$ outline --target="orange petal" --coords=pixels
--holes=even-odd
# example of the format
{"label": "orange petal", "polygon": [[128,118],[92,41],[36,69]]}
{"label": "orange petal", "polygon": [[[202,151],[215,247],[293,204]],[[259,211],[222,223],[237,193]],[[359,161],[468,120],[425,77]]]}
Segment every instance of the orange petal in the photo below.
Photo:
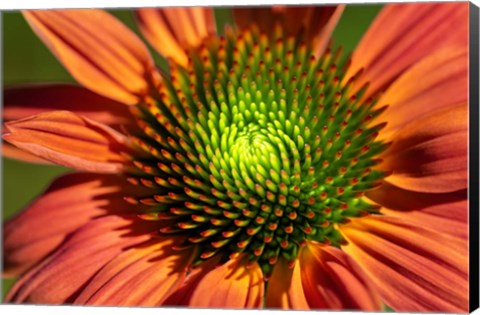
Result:
{"label": "orange petal", "polygon": [[203,278],[207,274],[217,266],[221,258],[218,255],[204,262],[197,268],[191,269],[189,273],[180,287],[175,291],[164,301],[162,305],[167,306],[188,306],[193,293],[199,283]]}
{"label": "orange petal", "polygon": [[25,18],[35,32],[77,81],[94,92],[126,104],[134,104],[147,94],[158,78],[158,74],[147,48],[135,34],[115,18],[104,11],[91,9],[81,10],[56,10],[24,11]]}
{"label": "orange petal", "polygon": [[88,282],[103,266],[126,250],[130,247],[147,241],[151,238],[150,234],[155,230],[155,225],[150,222],[143,221],[139,222],[135,218],[123,217],[109,215],[92,221],[88,223],[78,230],[54,252],[33,269],[21,277],[7,295],[6,300],[11,303],[62,304],[71,303],[81,290]]}
{"label": "orange petal", "polygon": [[377,189],[369,191],[365,194],[372,202],[382,206],[382,213],[392,216],[398,217],[411,223],[426,228],[456,237],[464,238],[468,238],[468,217],[467,190],[463,190],[449,193],[436,193],[438,194],[415,192],[402,189],[388,183],[385,183]]}
{"label": "orange petal", "polygon": [[185,66],[188,64],[188,58],[185,49],[199,46],[204,39],[210,35],[215,34],[215,22],[212,8],[204,7],[188,7],[180,8],[164,8],[158,9],[150,8],[140,9],[136,11],[139,28],[143,34],[156,50],[166,58],[170,58],[180,65]]}
{"label": "orange petal", "polygon": [[380,187],[366,192],[366,196],[375,203],[387,208],[398,211],[411,211],[434,206],[446,203],[454,202],[465,199],[467,196],[467,190],[463,190],[447,193],[439,193],[435,194],[410,191],[395,186],[385,181]]}
{"label": "orange petal", "polygon": [[8,143],[4,142],[2,144],[2,153],[4,157],[12,159],[29,163],[30,163],[52,164],[50,162],[46,160],[29,153],[18,148]]}
{"label": "orange petal", "polygon": [[[4,97],[3,120],[8,121],[22,119],[27,117],[45,112],[57,110],[70,110],[101,123],[108,125],[117,130],[124,128],[128,130],[133,130],[137,128],[127,107],[122,104],[94,93],[82,87],[69,84],[55,84],[51,85],[35,85],[12,87],[4,89]],[[50,164],[50,162],[13,146],[7,143],[3,143],[3,155],[10,158],[30,163],[35,163]]]}
{"label": "orange petal", "polygon": [[67,236],[93,218],[99,216],[109,214],[131,213],[131,207],[123,200],[123,196],[133,194],[132,186],[116,175],[108,175],[81,173],[74,173],[62,176],[55,180],[45,192],[25,209],[16,216],[5,223],[3,232],[4,256],[4,276],[14,276],[23,272],[39,261],[52,251],[65,240]]}
{"label": "orange petal", "polygon": [[399,219],[385,216],[372,216],[354,220],[349,224],[342,226],[341,229],[349,244],[342,247],[367,273],[372,280],[385,303],[397,311],[422,312],[426,311],[447,312],[468,312],[468,242],[459,240],[403,221]]}
{"label": "orange petal", "polygon": [[226,308],[258,308],[263,305],[264,287],[264,282],[262,272],[259,266],[255,263],[248,267],[246,257],[237,259],[232,259],[220,266],[210,271],[200,279],[194,290],[189,300],[188,305],[192,307],[206,307],[213,308],[217,307]]}
{"label": "orange petal", "polygon": [[468,17],[469,3],[426,3],[392,4],[386,6],[378,15],[360,42],[352,56],[352,63],[345,77],[349,78],[363,68],[363,72],[356,82],[359,87],[370,81],[368,94],[372,95],[389,84],[407,68],[433,52],[446,47],[468,47]]}
{"label": "orange petal", "polygon": [[154,240],[147,245],[136,247],[124,252],[115,258],[102,268],[82,291],[74,303],[81,305],[140,306],[160,306],[169,294],[178,288],[185,277],[187,265],[190,261],[191,252],[176,252],[171,249],[172,239]]}
{"label": "orange petal", "polygon": [[284,261],[277,264],[270,280],[267,295],[267,307],[280,307],[286,309],[318,309],[351,310],[359,309],[372,311],[382,309],[382,304],[375,292],[372,285],[363,272],[355,262],[343,252],[335,248],[314,243],[310,243],[301,250],[298,260],[294,268],[290,269]]}
{"label": "orange petal", "polygon": [[463,49],[445,49],[430,55],[408,70],[393,83],[382,97],[379,99],[378,104],[390,104],[388,110],[379,118],[388,122],[387,127],[381,131],[379,139],[388,138],[391,134],[400,129],[414,119],[418,119],[434,111],[459,104],[466,104],[468,97],[468,51],[466,47]]}
{"label": "orange petal", "polygon": [[348,309],[356,309],[372,311],[382,309],[382,305],[370,281],[356,263],[346,254],[339,249],[328,246],[324,246],[312,243],[306,248],[302,252],[299,258],[300,267],[302,270],[302,279],[304,291],[311,308],[319,309],[324,308],[341,310]]}
{"label": "orange petal", "polygon": [[67,111],[56,111],[41,114],[23,119],[6,123],[3,138],[7,141],[21,149],[57,164],[82,170],[104,173],[117,173],[123,170],[127,159],[124,154],[130,151],[126,137],[106,126]]}
{"label": "orange petal", "polygon": [[385,167],[392,170],[393,174],[385,180],[401,188],[414,191],[439,193],[456,191],[467,188],[467,177],[468,173],[467,166],[468,128],[468,109],[466,105],[462,105],[436,112],[414,121],[407,125],[393,137],[393,145],[385,154]]}
{"label": "orange petal", "polygon": [[289,268],[289,263],[284,259],[280,259],[276,264],[270,277],[268,284],[268,289],[266,295],[266,304],[267,308],[295,309],[298,310],[306,310],[310,309],[309,303],[306,296],[302,285],[301,272],[301,268],[297,262],[294,268]]}
{"label": "orange petal", "polygon": [[307,41],[312,42],[317,56],[322,54],[339,19],[344,9],[344,5],[336,6],[310,6],[306,7],[298,6],[249,7],[239,7],[233,9],[236,24],[241,28],[245,28],[255,24],[259,26],[259,30],[268,34],[273,34],[276,24],[280,24],[287,35],[296,36],[302,33]]}
{"label": "orange petal", "polygon": [[4,121],[18,120],[45,112],[61,110],[68,110],[101,123],[108,125],[117,129],[121,126],[128,126],[134,124],[132,116],[127,107],[122,104],[94,93],[80,86],[69,84],[62,84],[38,85],[11,87],[4,89],[4,98],[3,117]]}
{"label": "orange petal", "polygon": [[390,216],[397,217],[406,222],[416,225],[421,226],[426,229],[430,229],[450,236],[468,240],[469,231],[468,220],[468,200],[464,198],[464,200],[436,205],[414,211],[397,211],[386,208],[382,208],[382,213]]}

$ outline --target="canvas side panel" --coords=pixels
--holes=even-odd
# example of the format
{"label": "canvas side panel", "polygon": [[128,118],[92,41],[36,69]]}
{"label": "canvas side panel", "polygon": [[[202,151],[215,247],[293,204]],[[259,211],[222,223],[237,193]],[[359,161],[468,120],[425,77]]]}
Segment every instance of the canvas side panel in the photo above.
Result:
{"label": "canvas side panel", "polygon": [[470,275],[470,313],[479,307],[479,116],[479,26],[479,8],[470,2],[470,16],[469,20],[470,26],[470,75],[469,87],[470,93],[469,101],[470,109],[469,134],[470,138],[469,151],[469,194],[470,216],[469,225],[470,247]]}

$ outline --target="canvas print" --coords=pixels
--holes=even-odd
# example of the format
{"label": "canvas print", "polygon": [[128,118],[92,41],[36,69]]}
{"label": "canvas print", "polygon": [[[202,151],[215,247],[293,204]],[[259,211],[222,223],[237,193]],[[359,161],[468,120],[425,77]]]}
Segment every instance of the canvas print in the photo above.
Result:
{"label": "canvas print", "polygon": [[462,2],[349,5],[142,8],[127,10],[78,9],[32,10],[4,13],[3,159],[4,163],[3,275],[4,303],[215,308],[321,310],[408,311],[457,313],[469,311],[468,200],[468,164],[469,2]]}

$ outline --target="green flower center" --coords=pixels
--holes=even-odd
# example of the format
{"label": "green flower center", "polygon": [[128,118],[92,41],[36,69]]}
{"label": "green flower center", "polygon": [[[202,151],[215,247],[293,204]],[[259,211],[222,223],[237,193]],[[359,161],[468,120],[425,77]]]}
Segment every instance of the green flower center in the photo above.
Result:
{"label": "green flower center", "polygon": [[268,276],[280,256],[294,262],[301,246],[308,240],[339,246],[343,241],[337,227],[351,218],[377,212],[378,208],[368,203],[362,198],[364,191],[376,187],[386,174],[373,168],[379,162],[375,157],[386,148],[386,144],[375,140],[384,124],[372,125],[371,121],[384,110],[377,108],[372,100],[360,101],[362,90],[353,95],[348,84],[343,84],[343,68],[338,66],[339,56],[328,51],[319,59],[312,56],[310,47],[296,38],[283,36],[280,31],[272,40],[254,28],[239,33],[228,29],[224,38],[209,38],[200,49],[190,50],[190,67],[172,66],[170,77],[165,78],[158,97],[138,106],[136,114],[143,133],[131,138],[152,157],[134,162],[143,174],[131,179],[152,189],[152,195],[138,201],[152,207],[142,218],[158,220],[165,219],[172,223],[160,232],[185,235],[184,246],[195,246],[199,249],[194,265],[217,255],[227,259],[246,252],[250,261],[257,261]]}

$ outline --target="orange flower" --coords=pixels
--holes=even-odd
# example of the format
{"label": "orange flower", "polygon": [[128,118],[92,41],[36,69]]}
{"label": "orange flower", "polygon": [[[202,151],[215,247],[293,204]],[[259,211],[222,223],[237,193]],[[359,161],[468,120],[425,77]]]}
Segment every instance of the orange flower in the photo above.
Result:
{"label": "orange flower", "polygon": [[378,15],[345,66],[339,53],[327,48],[330,35],[344,7],[297,7],[245,8],[233,10],[236,25],[226,28],[224,36],[217,35],[212,8],[141,9],[135,13],[142,34],[170,64],[169,74],[158,69],[143,42],[108,13],[97,10],[52,10],[23,12],[31,27],[81,86],[62,84],[5,89],[5,155],[33,162],[54,163],[79,170],[59,178],[24,211],[4,224],[4,276],[22,275],[7,296],[7,301],[17,303],[113,305],[184,305],[201,307],[381,310],[385,304],[398,311],[464,312],[468,311],[467,158],[468,3],[388,4]]}

